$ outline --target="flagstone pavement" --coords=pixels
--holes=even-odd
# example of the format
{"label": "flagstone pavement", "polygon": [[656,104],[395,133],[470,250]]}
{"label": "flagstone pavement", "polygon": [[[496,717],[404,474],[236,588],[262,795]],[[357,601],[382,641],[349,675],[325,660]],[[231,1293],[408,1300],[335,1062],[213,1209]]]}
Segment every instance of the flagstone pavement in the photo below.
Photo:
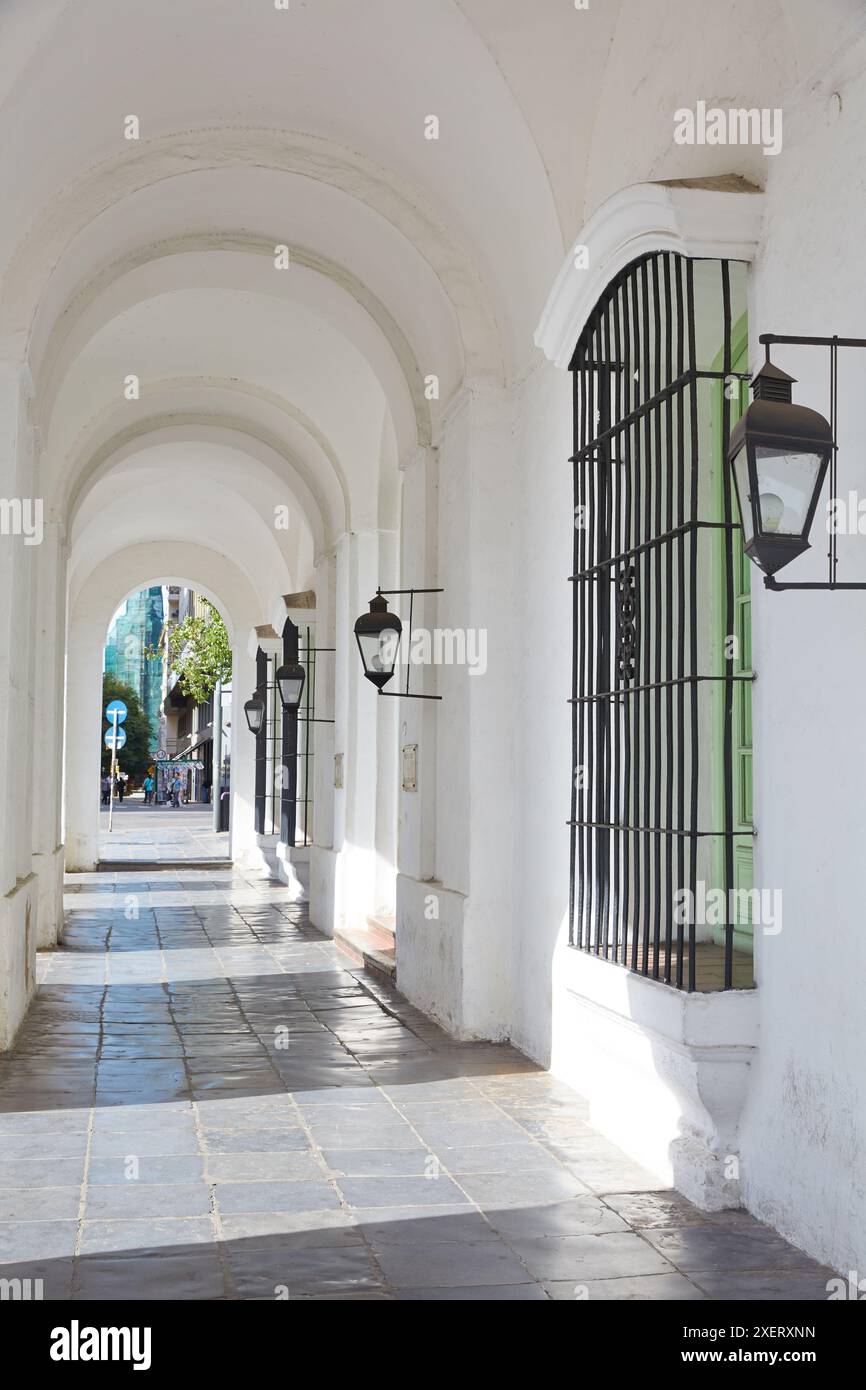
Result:
{"label": "flagstone pavement", "polygon": [[100,810],[99,845],[100,859],[107,862],[158,862],[228,859],[229,832],[213,832],[213,806],[195,803],[175,808],[167,803],[144,805],[141,793],[136,793],[113,806],[112,829],[108,829],[109,811]]}
{"label": "flagstone pavement", "polygon": [[78,875],[68,879],[68,920],[62,947],[39,957],[40,990],[13,1053],[0,1059],[0,1279],[42,1279],[45,1299],[686,1300],[825,1299],[829,1272],[741,1211],[707,1215],[659,1184],[589,1126],[585,1102],[506,1044],[456,1043],[389,987],[373,984],[308,923],[304,906],[288,903],[282,886],[246,880],[231,871],[177,868]]}

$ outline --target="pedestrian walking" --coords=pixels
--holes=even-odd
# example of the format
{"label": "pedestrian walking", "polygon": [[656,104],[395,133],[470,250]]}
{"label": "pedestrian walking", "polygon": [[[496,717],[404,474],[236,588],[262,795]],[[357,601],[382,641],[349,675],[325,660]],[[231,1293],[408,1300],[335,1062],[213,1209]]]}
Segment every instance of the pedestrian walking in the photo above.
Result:
{"label": "pedestrian walking", "polygon": [[101,777],[101,804],[105,806],[109,805],[110,801],[111,785],[111,776],[107,773]]}
{"label": "pedestrian walking", "polygon": [[151,805],[154,787],[154,779],[149,773],[145,778],[143,783],[144,797],[144,805]]}

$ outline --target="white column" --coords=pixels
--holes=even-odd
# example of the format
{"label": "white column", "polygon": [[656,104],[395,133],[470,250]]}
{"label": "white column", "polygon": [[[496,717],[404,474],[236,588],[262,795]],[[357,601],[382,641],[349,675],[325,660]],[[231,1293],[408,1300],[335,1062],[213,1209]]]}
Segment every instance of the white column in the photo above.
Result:
{"label": "white column", "polygon": [[[335,879],[334,825],[335,807],[335,754],[337,750],[334,724],[321,722],[313,725],[314,771],[313,843],[310,853],[309,901],[311,922],[321,931],[332,934],[334,921]],[[334,648],[336,644],[335,619],[336,555],[332,552],[319,558],[315,568],[316,615],[316,645],[320,648]],[[336,652],[321,653],[316,656],[316,716],[319,721],[334,720]]]}
{"label": "white column", "polygon": [[256,683],[255,647],[237,644],[233,648],[230,786],[230,852],[233,862],[258,871],[263,867],[255,829],[255,738],[248,729],[243,706],[255,691]]}
{"label": "white column", "polygon": [[341,537],[337,553],[337,626],[338,668],[335,736],[338,751],[343,750],[343,788],[335,791],[335,848],[339,854],[336,883],[335,928],[365,928],[367,916],[373,911],[375,895],[375,839],[377,779],[377,692],[363,677],[353,629],[356,616],[365,609],[378,584],[379,550],[375,532]]}
{"label": "white column", "polygon": [[32,813],[34,571],[39,529],[31,524],[41,517],[41,499],[35,497],[32,430],[28,420],[29,375],[11,345],[0,345],[0,498],[3,502],[0,535],[0,804],[0,1050],[10,1047],[34,989],[36,940],[38,927],[38,884],[32,869]]}
{"label": "white column", "polygon": [[[376,697],[376,766],[377,770],[375,840],[375,914],[387,920],[394,918],[396,903],[397,855],[400,769],[399,746],[402,711],[409,702],[388,696]],[[379,531],[379,583],[383,589],[401,588],[397,533]],[[399,595],[391,600],[392,609],[405,617],[408,613],[408,597]],[[405,667],[398,666],[394,677],[385,689],[394,692],[405,679]],[[373,688],[365,679],[362,686]]]}
{"label": "white column", "polygon": [[[409,901],[419,886],[435,879],[438,702],[425,699],[399,701],[398,758],[394,781],[399,793],[398,864],[400,876],[408,881],[398,887],[398,899],[407,894]],[[437,524],[438,514],[438,450],[418,447],[403,465],[403,502],[399,588],[436,588],[438,584]],[[415,599],[414,618],[415,627],[430,632],[436,627],[439,604],[436,595],[420,595]],[[417,666],[411,670],[411,690],[425,694],[438,694],[436,667]],[[416,791],[403,791],[401,759],[403,746],[416,746]]]}
{"label": "white column", "polygon": [[102,662],[106,633],[101,622],[76,610],[70,615],[67,668],[65,763],[65,821],[63,832],[66,848],[66,865],[68,872],[94,870],[99,858],[99,791],[102,744]]}
{"label": "white column", "polygon": [[[430,714],[405,701],[401,740],[413,729],[419,743],[419,786],[431,777],[431,761],[436,762],[435,791],[412,812],[405,792],[401,804],[401,867],[412,865],[417,877],[403,870],[399,882],[397,941],[398,979],[401,990],[460,1037],[507,1037],[511,1023],[512,877],[519,854],[514,768],[515,741],[527,736],[514,699],[514,671],[519,655],[515,619],[515,467],[510,403],[504,392],[483,382],[469,382],[447,413],[439,445],[438,478],[407,475],[403,583],[421,583],[408,566],[420,543],[431,552],[428,511],[435,499],[438,510],[438,583],[444,590],[434,609],[439,627],[462,635],[453,648],[458,655],[464,636],[470,653],[470,632],[486,649],[486,665],[441,663],[436,672],[436,735],[431,737]],[[436,814],[435,861],[431,866],[430,819]]]}
{"label": "white column", "polygon": [[354,633],[354,621],[367,607],[380,582],[381,566],[388,563],[379,531],[343,535],[336,545],[335,604],[335,662],[334,753],[342,756],[342,788],[334,788],[333,849],[333,907],[330,919],[315,922],[324,931],[363,928],[377,905],[377,815],[379,807],[378,778],[380,699],[374,687],[365,679]]}
{"label": "white column", "polygon": [[39,883],[39,913],[38,946],[45,947],[55,946],[63,923],[63,884],[64,852],[61,828],[62,812],[63,749],[65,692],[66,592],[66,551],[64,527],[56,520],[46,521],[44,539],[38,553],[35,701],[34,788],[33,826],[34,867]]}

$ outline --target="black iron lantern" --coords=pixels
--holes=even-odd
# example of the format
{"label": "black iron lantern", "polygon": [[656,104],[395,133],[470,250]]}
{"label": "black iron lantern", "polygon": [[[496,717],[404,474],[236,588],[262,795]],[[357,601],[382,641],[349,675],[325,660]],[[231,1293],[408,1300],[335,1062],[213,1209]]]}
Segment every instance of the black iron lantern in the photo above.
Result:
{"label": "black iron lantern", "polygon": [[244,712],[250,732],[256,735],[262,730],[265,712],[265,705],[261,697],[254,693],[252,697],[244,703]]}
{"label": "black iron lantern", "polygon": [[402,630],[400,619],[389,612],[387,602],[380,592],[370,602],[370,613],[361,615],[355,623],[355,633],[361,655],[365,677],[381,690],[393,676]]}
{"label": "black iron lantern", "polygon": [[284,709],[297,709],[300,703],[305,681],[305,671],[303,666],[298,663],[288,663],[281,666],[276,673],[276,682]]}
{"label": "black iron lantern", "polygon": [[733,471],[743,530],[745,554],[769,576],[809,548],[809,533],[834,443],[830,423],[816,411],[792,403],[792,378],[769,361],[769,357],[752,382],[753,401],[731,432],[728,456]]}

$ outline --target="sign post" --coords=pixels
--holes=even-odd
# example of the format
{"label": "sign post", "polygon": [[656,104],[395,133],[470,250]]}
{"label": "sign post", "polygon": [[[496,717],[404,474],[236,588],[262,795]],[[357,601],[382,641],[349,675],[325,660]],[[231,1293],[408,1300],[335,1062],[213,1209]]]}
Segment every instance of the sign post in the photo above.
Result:
{"label": "sign post", "polygon": [[113,735],[111,739],[111,747],[112,751],[110,769],[110,793],[109,812],[108,833],[112,832],[114,798],[115,792],[115,782],[117,747],[118,718],[116,710],[112,713],[113,727]]}
{"label": "sign post", "polygon": [[[112,722],[112,729],[106,732],[105,743],[111,748],[110,793],[108,832],[112,831],[116,768],[118,747],[126,743],[126,732],[119,729],[119,724],[126,720],[128,711],[125,703],[120,700],[113,700],[106,706],[105,717]],[[122,742],[119,740],[122,733]]]}

